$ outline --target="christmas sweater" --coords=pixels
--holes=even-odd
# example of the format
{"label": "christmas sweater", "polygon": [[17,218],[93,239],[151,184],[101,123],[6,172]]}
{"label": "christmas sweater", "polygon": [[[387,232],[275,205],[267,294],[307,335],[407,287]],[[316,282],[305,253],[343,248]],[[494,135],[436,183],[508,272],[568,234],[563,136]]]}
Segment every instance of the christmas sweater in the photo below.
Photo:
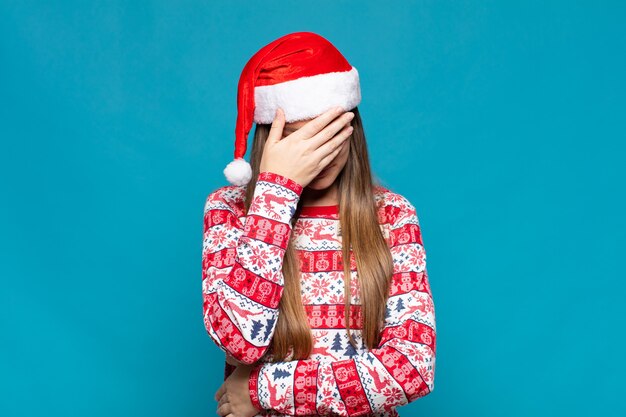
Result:
{"label": "christmas sweater", "polygon": [[[357,343],[357,349],[350,344],[345,326],[344,283],[339,216],[339,206],[303,206],[299,217],[292,227],[292,221],[303,187],[292,179],[269,171],[258,174],[254,195],[247,214],[244,206],[245,186],[225,185],[210,194],[205,202],[202,259],[202,285],[204,324],[209,335],[218,347],[241,362],[252,365],[248,388],[252,403],[260,410],[256,416],[283,415],[398,416],[396,408],[430,393],[434,387],[436,333],[434,305],[426,268],[426,256],[415,207],[404,197],[381,186],[374,186],[380,226],[393,258],[394,269],[380,342],[376,349],[368,349],[361,338],[360,303],[356,263],[351,251],[351,293],[350,330]],[[289,239],[293,239],[300,260],[302,300],[312,332],[314,344],[310,358],[272,363],[270,345],[279,313],[278,307],[283,291],[282,261]],[[235,369],[232,365],[225,363],[225,379]]]}

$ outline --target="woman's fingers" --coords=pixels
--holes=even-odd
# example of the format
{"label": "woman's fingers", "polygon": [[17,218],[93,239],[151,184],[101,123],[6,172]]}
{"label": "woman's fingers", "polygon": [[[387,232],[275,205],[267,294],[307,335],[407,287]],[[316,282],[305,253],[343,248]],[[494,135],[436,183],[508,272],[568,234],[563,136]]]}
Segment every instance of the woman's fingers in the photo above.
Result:
{"label": "woman's fingers", "polygon": [[285,123],[285,118],[283,110],[280,108],[278,108],[271,126],[270,131],[268,135],[267,142],[277,142],[281,140],[284,127]]}
{"label": "woman's fingers", "polygon": [[327,141],[320,146],[314,153],[320,162],[319,166],[325,167],[337,154],[341,150],[341,146],[344,142],[348,140],[353,131],[353,126],[346,126],[336,135],[332,139]]}
{"label": "woman's fingers", "polygon": [[214,398],[217,402],[219,400],[226,391],[226,389],[225,384],[222,384],[218,390],[216,392]]}
{"label": "woman's fingers", "polygon": [[347,112],[336,118],[336,119],[316,135],[312,137],[309,142],[309,145],[314,151],[333,138],[337,135],[346,124],[350,123],[354,115],[354,112]]}
{"label": "woman's fingers", "polygon": [[231,404],[227,402],[218,407],[217,410],[217,414],[224,417],[229,414],[231,413]]}
{"label": "woman's fingers", "polygon": [[219,399],[218,404],[217,403],[218,408],[225,403],[229,402],[228,396],[225,392]]}
{"label": "woman's fingers", "polygon": [[340,115],[346,111],[342,108],[338,107],[336,108],[332,108],[306,123],[295,132],[288,136],[291,137],[308,140],[308,139],[312,138],[325,128],[328,124],[334,120]]}

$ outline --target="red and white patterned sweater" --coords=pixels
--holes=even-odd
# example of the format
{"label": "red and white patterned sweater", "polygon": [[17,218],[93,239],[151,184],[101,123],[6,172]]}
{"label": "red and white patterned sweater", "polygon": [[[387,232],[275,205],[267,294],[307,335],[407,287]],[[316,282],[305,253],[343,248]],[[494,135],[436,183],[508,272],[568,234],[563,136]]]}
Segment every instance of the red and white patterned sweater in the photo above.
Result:
{"label": "red and white patterned sweater", "polygon": [[[415,208],[406,198],[381,186],[376,186],[375,192],[380,224],[394,260],[394,273],[390,290],[381,342],[376,349],[367,349],[360,335],[360,303],[355,260],[352,256],[352,290],[351,331],[358,345],[355,350],[349,342],[344,323],[344,291],[341,240],[338,230],[338,206],[305,206],[293,228],[290,223],[303,189],[298,182],[266,170],[258,175],[253,201],[246,216],[244,209],[245,186],[224,186],[211,193],[205,203],[202,260],[202,284],[204,321],[207,332],[220,349],[242,362],[255,365],[248,381],[252,403],[261,410],[257,416],[282,415],[399,416],[395,408],[430,393],[434,387],[436,325],[434,306],[426,269],[426,257]],[[268,350],[279,313],[278,306],[283,290],[282,260],[289,238],[293,238],[301,263],[301,282],[302,298],[314,339],[313,352],[308,359],[268,363],[272,353]],[[235,368],[225,363],[225,378]]]}

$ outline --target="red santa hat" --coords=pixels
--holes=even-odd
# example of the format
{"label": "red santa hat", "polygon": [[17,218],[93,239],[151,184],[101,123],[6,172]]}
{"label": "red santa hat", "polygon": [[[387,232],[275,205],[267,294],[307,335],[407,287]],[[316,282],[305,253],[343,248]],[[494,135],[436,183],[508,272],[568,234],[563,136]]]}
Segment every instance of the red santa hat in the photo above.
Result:
{"label": "red santa hat", "polygon": [[278,107],[283,110],[286,123],[313,118],[336,106],[341,106],[347,111],[357,106],[361,100],[359,76],[356,68],[351,65],[335,46],[322,36],[311,32],[294,32],[278,38],[256,52],[246,64],[239,79],[237,101],[238,111],[235,132],[235,143],[234,160],[229,163],[223,171],[227,180],[233,185],[245,185],[250,181],[252,173],[251,166],[244,158],[247,147],[247,138],[253,122],[264,124],[272,124]]}

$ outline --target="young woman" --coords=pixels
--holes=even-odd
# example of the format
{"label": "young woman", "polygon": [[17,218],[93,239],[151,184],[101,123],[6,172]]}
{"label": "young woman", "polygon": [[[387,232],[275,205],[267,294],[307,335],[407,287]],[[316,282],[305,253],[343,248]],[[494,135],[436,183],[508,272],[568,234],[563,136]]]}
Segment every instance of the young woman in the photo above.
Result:
{"label": "young woman", "polygon": [[[434,388],[436,333],[434,304],[426,270],[426,255],[415,207],[403,196],[375,183],[371,172],[362,122],[356,105],[361,101],[357,72],[326,39],[310,32],[297,32],[277,39],[256,53],[243,71],[239,86],[236,160],[224,171],[232,185],[220,187],[209,195],[205,203],[202,264],[204,324],[211,339],[226,353],[225,381],[215,394],[218,415],[240,417],[284,415],[398,416],[397,407],[429,394]],[[256,122],[250,165],[242,159],[250,120]]]}

